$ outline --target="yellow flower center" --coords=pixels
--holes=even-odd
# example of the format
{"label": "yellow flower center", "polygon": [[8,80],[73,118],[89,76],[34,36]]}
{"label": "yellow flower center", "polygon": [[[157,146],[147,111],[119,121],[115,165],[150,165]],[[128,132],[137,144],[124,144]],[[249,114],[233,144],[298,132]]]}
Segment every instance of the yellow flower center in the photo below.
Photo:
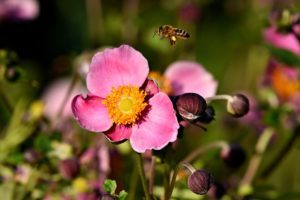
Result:
{"label": "yellow flower center", "polygon": [[172,87],[170,80],[169,80],[160,73],[161,72],[155,71],[151,71],[149,74],[149,78],[153,79],[158,85],[159,89],[164,92],[170,95],[172,95],[173,90]]}
{"label": "yellow flower center", "polygon": [[129,125],[135,123],[137,119],[138,120],[141,115],[142,112],[148,104],[144,102],[146,94],[146,92],[134,86],[119,86],[116,90],[113,86],[111,93],[107,96],[105,100],[103,100],[103,104],[107,107],[110,118],[112,119],[114,123],[118,124]]}

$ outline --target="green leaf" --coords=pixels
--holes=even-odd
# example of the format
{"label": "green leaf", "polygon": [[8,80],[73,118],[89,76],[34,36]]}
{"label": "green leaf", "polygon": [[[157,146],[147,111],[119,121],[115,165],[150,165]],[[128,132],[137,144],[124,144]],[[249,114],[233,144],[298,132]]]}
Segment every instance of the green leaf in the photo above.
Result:
{"label": "green leaf", "polygon": [[40,134],[35,138],[34,143],[34,145],[35,149],[41,152],[46,153],[51,150],[51,140],[44,134]]}
{"label": "green leaf", "polygon": [[113,195],[114,193],[115,195],[115,191],[117,187],[116,181],[114,180],[109,179],[105,180],[105,181],[103,185],[104,190],[109,193]]}
{"label": "green leaf", "polygon": [[127,198],[128,194],[125,190],[124,190],[120,191],[120,192],[118,196],[118,199],[121,200],[125,200]]}
{"label": "green leaf", "polygon": [[300,56],[296,55],[289,51],[281,49],[279,49],[269,45],[267,45],[267,47],[270,51],[273,56],[280,61],[286,64],[291,66],[300,67]]}

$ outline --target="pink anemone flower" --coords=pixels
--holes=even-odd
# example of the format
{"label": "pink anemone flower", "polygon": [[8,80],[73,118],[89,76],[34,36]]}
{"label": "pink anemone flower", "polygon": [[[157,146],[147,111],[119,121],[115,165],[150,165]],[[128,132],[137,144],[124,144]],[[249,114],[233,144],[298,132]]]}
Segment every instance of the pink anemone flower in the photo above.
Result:
{"label": "pink anemone flower", "polygon": [[205,98],[213,96],[216,94],[218,83],[214,78],[203,66],[196,62],[192,61],[178,61],[171,64],[167,69],[164,74],[165,78],[170,82],[171,86],[172,95],[180,95],[184,93],[196,93],[200,95]]}
{"label": "pink anemone flower", "polygon": [[175,112],[171,101],[165,93],[159,92],[152,81],[147,79],[149,71],[148,63],[142,54],[126,44],[117,48],[106,49],[102,52],[97,53],[92,59],[91,65],[86,80],[89,93],[86,97],[79,95],[75,96],[72,103],[72,110],[75,118],[84,129],[95,132],[103,132],[110,141],[115,142],[119,142],[128,139],[133,149],[137,152],[141,153],[152,149],[159,150],[166,146],[169,142],[174,142],[177,138],[179,125],[177,121]]}
{"label": "pink anemone flower", "polygon": [[275,27],[270,27],[263,32],[265,41],[269,43],[278,48],[284,49],[289,51],[297,55],[300,55],[300,44],[297,38],[294,34],[290,33],[286,33],[286,34],[278,32]]}

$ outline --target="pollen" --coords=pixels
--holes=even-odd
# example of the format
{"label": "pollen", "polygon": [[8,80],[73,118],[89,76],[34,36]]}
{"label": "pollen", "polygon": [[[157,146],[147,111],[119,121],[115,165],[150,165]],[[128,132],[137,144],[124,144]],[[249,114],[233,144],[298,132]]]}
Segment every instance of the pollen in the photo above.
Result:
{"label": "pollen", "polygon": [[134,86],[119,86],[117,89],[113,87],[111,93],[107,96],[105,100],[103,100],[103,104],[107,107],[110,118],[112,119],[114,123],[118,124],[129,125],[133,124],[141,117],[142,113],[145,109],[148,104],[145,102],[146,92]]}

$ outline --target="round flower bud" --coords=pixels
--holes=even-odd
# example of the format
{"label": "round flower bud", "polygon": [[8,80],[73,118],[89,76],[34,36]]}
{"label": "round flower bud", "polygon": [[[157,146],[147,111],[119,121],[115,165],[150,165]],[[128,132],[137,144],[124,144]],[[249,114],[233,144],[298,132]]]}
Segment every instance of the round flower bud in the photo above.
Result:
{"label": "round flower bud", "polygon": [[246,154],[243,148],[238,144],[232,144],[227,147],[222,149],[222,150],[220,154],[221,158],[223,159],[227,166],[228,166],[235,169],[241,166],[243,162],[244,162],[246,158]]}
{"label": "round flower bud", "polygon": [[212,106],[208,106],[205,110],[203,115],[196,120],[198,121],[206,124],[210,123],[213,119],[214,121],[215,112]]}
{"label": "round flower bud", "polygon": [[183,119],[191,121],[195,120],[204,114],[206,107],[207,107],[205,99],[201,96],[197,94],[193,93],[186,93],[179,96],[178,97],[176,101],[176,108],[179,114]]}
{"label": "round flower bud", "polygon": [[75,177],[79,172],[79,164],[76,158],[71,158],[67,159],[60,161],[59,166],[59,171],[62,177],[68,180],[69,180]]}
{"label": "round flower bud", "polygon": [[207,194],[211,199],[221,199],[221,198],[226,192],[226,190],[224,186],[219,182],[214,182],[211,187]]}
{"label": "round flower bud", "polygon": [[197,170],[191,174],[188,179],[188,186],[191,191],[197,194],[202,195],[206,194],[212,185],[213,181],[212,175],[208,172],[204,170]]}
{"label": "round flower bud", "polygon": [[228,101],[227,106],[227,111],[232,115],[235,117],[241,117],[247,114],[249,110],[249,106],[250,106],[248,98],[245,95],[241,94],[236,94],[238,95],[234,95],[231,100]]}

